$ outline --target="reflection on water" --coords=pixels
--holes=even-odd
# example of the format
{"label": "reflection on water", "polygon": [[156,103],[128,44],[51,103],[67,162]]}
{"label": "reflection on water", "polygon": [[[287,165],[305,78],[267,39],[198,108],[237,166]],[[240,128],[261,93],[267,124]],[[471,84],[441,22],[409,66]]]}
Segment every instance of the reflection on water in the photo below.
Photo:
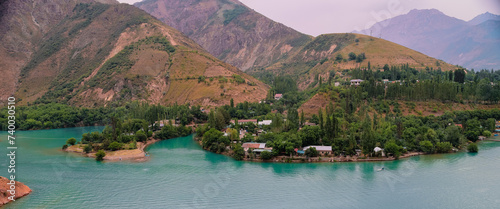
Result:
{"label": "reflection on water", "polygon": [[[264,208],[440,208],[494,208],[499,204],[497,196],[500,191],[500,163],[500,143],[492,142],[484,142],[480,144],[480,151],[477,155],[463,152],[454,154],[419,156],[397,161],[353,163],[339,163],[295,164],[243,162],[235,161],[228,157],[204,151],[189,136],[160,142],[147,148],[151,156],[150,161],[141,163],[125,162],[99,162],[70,153],[66,153],[59,150],[67,138],[74,137],[79,139],[83,133],[104,129],[102,127],[77,128],[19,132],[18,179],[32,188],[34,192],[10,205],[6,208],[193,208],[253,208],[257,206]],[[2,157],[0,164],[5,168],[7,161]],[[0,175],[6,176],[8,170],[2,168]],[[1,147],[6,147],[5,140],[0,143]],[[0,133],[1,138],[5,138],[5,133]],[[384,166],[383,172],[378,170]]]}

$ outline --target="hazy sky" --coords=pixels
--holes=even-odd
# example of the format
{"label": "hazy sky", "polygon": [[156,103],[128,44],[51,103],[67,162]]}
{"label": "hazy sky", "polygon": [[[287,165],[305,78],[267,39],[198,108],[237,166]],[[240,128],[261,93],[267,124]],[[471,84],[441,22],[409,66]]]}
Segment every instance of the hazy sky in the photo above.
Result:
{"label": "hazy sky", "polygon": [[[359,0],[351,1],[345,0],[341,1],[337,0],[239,0],[249,7],[270,18],[304,33],[316,36],[320,34],[329,33],[349,32],[366,29],[376,22],[403,14],[407,13],[413,9],[430,9],[435,8],[450,16],[467,21],[482,13],[488,12],[496,14],[500,14],[500,0]],[[137,0],[117,0],[124,3],[131,3],[138,2]]]}

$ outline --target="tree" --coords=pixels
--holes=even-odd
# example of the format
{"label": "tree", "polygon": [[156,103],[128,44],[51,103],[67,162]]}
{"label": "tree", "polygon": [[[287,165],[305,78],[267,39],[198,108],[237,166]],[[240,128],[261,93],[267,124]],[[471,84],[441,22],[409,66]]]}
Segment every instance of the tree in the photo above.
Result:
{"label": "tree", "polygon": [[319,153],[316,149],[315,147],[311,147],[305,151],[305,155],[309,157],[316,157],[320,154]]}
{"label": "tree", "polygon": [[322,108],[320,107],[318,111],[319,127],[322,131],[324,129],[323,122],[324,120]]}
{"label": "tree", "polygon": [[222,139],[223,134],[222,132],[212,128],[203,135],[202,140],[202,145],[204,149],[209,149],[214,151],[217,150],[218,142],[221,137]]}
{"label": "tree", "polygon": [[233,155],[234,159],[239,160],[237,161],[243,160],[243,159],[245,155],[244,150],[241,145],[242,144],[236,144],[233,150]]}
{"label": "tree", "polygon": [[453,147],[451,143],[449,142],[438,142],[436,145],[436,149],[438,153],[447,153],[451,151]]}
{"label": "tree", "polygon": [[339,62],[343,60],[343,58],[342,54],[338,53],[336,56],[335,60]]}
{"label": "tree", "polygon": [[288,112],[287,119],[288,125],[288,129],[291,130],[298,130],[299,126],[299,117],[297,109],[293,108],[290,108]]}
{"label": "tree", "polygon": [[486,130],[484,131],[483,132],[483,136],[487,137],[491,137],[492,133],[490,131]]}
{"label": "tree", "polygon": [[232,97],[230,100],[230,107],[233,108],[234,108],[234,101]]}
{"label": "tree", "polygon": [[121,149],[122,145],[121,143],[115,141],[111,143],[108,147],[108,149],[113,151]]}
{"label": "tree", "polygon": [[74,138],[69,138],[66,142],[66,144],[73,145],[75,145],[76,141],[76,139]]}
{"label": "tree", "polygon": [[208,119],[209,128],[216,128],[216,122],[215,113],[212,109],[209,114],[209,121]]}
{"label": "tree", "polygon": [[67,143],[66,145],[65,143],[62,147],[62,150],[66,150],[68,147]]}
{"label": "tree", "polygon": [[272,152],[264,151],[260,154],[261,159],[265,160],[269,160],[273,158],[273,154]]}
{"label": "tree", "polygon": [[95,155],[96,157],[96,161],[102,161],[104,158],[106,154],[103,150],[99,150]]}
{"label": "tree", "polygon": [[460,128],[456,126],[452,125],[453,126],[448,126],[445,130],[445,136],[444,141],[449,142],[454,146],[459,146],[457,145],[461,144],[461,139],[462,137]]}
{"label": "tree", "polygon": [[460,83],[464,83],[466,74],[464,69],[458,69],[454,71],[454,81]]}
{"label": "tree", "polygon": [[387,142],[386,143],[384,146],[384,150],[386,153],[387,154],[392,154],[397,160],[401,154],[402,147],[397,145],[394,140],[391,140]]}
{"label": "tree", "polygon": [[426,153],[429,154],[434,152],[434,146],[431,141],[426,140],[424,141],[422,141],[419,143],[420,147],[421,150]]}
{"label": "tree", "polygon": [[92,146],[88,144],[84,147],[83,151],[86,153],[88,153],[92,151]]}
{"label": "tree", "polygon": [[354,52],[350,52],[348,55],[350,62],[352,60],[356,60],[356,56],[357,57],[355,53]]}
{"label": "tree", "polygon": [[147,140],[147,136],[144,131],[140,130],[136,132],[135,136],[137,141],[142,142]]}
{"label": "tree", "polygon": [[467,148],[469,152],[473,153],[477,153],[478,151],[478,147],[476,143],[472,143],[470,144],[469,144]]}
{"label": "tree", "polygon": [[303,127],[305,123],[305,118],[303,110],[301,110],[300,123],[300,127]]}
{"label": "tree", "polygon": [[321,136],[321,132],[319,127],[317,126],[304,126],[299,133],[299,138],[300,138],[302,142],[302,146],[316,145],[320,143],[319,142]]}

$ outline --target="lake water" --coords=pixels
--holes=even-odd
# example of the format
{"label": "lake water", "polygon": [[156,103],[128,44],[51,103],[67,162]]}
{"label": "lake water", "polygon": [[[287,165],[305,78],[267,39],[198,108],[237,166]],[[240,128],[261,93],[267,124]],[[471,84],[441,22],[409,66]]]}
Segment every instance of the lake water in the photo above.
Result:
{"label": "lake water", "polygon": [[[148,151],[151,155],[150,161],[141,163],[125,162],[97,162],[93,159],[81,157],[75,154],[62,152],[58,149],[71,137],[80,138],[83,133],[102,129],[102,127],[85,127],[79,128],[17,132],[18,147],[17,178],[32,189],[33,193],[10,204],[5,208],[302,208],[484,208],[498,208],[500,204],[500,142],[485,142],[480,144],[480,152],[476,154],[463,153],[415,157],[392,162],[354,163],[292,164],[239,162],[225,156],[204,151],[193,141],[192,136],[162,141],[149,147]],[[0,137],[0,153],[7,153],[6,132],[1,132]],[[2,154],[0,175],[7,176],[7,157]],[[386,167],[384,171],[377,171],[382,167]]]}

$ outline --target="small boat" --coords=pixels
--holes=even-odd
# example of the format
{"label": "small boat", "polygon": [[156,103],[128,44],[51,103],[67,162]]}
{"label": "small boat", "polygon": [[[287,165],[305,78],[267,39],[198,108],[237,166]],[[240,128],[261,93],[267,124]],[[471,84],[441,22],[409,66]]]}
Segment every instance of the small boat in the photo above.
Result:
{"label": "small boat", "polygon": [[382,171],[386,168],[383,167],[379,169],[378,170],[378,171]]}

